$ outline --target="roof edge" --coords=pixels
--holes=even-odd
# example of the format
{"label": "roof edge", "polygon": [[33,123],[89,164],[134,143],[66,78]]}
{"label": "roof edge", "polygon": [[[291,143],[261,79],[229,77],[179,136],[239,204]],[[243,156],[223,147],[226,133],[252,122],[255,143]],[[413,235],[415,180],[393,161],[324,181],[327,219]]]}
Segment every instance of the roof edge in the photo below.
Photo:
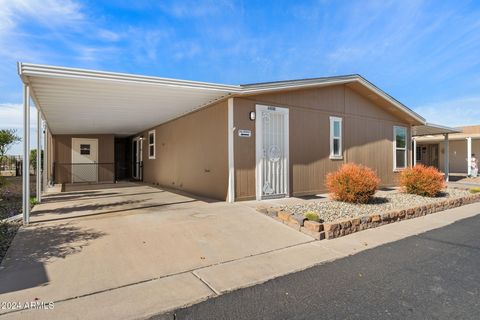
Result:
{"label": "roof edge", "polygon": [[130,82],[156,84],[175,86],[192,87],[196,87],[204,89],[208,89],[237,92],[241,90],[240,86],[196,81],[190,80],[183,80],[170,78],[166,78],[133,74],[103,71],[75,68],[26,63],[18,62],[17,66],[19,75],[24,81],[27,76],[40,76],[54,78],[73,78],[89,80],[107,80],[123,82]]}

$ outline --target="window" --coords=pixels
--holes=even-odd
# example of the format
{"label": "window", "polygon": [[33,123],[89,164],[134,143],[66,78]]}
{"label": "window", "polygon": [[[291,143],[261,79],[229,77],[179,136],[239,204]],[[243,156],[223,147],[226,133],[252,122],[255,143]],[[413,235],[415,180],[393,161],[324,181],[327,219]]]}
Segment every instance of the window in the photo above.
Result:
{"label": "window", "polygon": [[83,155],[90,155],[90,144],[80,144],[80,154]]}
{"label": "window", "polygon": [[394,170],[404,169],[407,165],[407,128],[403,127],[394,126],[394,140],[393,144],[394,152]]}
{"label": "window", "polygon": [[149,155],[149,159],[155,159],[156,152],[155,147],[155,130],[151,130],[153,131],[149,131],[148,136],[148,145]]}
{"label": "window", "polygon": [[343,158],[342,153],[342,118],[336,117],[330,117],[330,158],[333,159],[341,159]]}

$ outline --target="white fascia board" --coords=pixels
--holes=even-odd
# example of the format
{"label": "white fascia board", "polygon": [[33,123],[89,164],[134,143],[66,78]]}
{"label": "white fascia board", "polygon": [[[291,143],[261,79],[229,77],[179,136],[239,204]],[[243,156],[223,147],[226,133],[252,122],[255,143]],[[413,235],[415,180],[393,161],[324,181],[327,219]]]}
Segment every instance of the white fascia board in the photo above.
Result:
{"label": "white fascia board", "polygon": [[74,68],[70,68],[35,64],[23,63],[19,62],[18,65],[18,71],[20,76],[24,82],[29,80],[24,78],[30,76],[57,78],[64,78],[90,80],[103,80],[147,84],[170,86],[188,87],[201,89],[223,91],[228,92],[241,91],[240,86],[219,84],[186,80],[137,75],[123,73],[107,72]]}
{"label": "white fascia board", "polygon": [[263,93],[292,89],[298,89],[312,87],[316,87],[329,86],[337,84],[343,84],[347,83],[352,82],[352,79],[343,79],[339,80],[333,80],[317,82],[303,83],[295,83],[293,82],[268,86],[259,85],[258,89],[253,86],[243,89],[240,93],[240,95],[247,95]]}

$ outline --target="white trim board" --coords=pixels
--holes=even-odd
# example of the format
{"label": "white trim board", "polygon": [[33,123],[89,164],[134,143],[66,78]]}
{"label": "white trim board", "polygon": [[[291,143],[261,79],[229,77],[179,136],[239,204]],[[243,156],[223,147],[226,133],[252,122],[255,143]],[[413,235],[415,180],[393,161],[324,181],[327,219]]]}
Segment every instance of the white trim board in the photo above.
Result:
{"label": "white trim board", "polygon": [[234,134],[235,130],[234,123],[234,117],[233,98],[229,98],[227,104],[228,102],[228,185],[227,198],[227,202],[235,202],[235,178],[234,155]]}

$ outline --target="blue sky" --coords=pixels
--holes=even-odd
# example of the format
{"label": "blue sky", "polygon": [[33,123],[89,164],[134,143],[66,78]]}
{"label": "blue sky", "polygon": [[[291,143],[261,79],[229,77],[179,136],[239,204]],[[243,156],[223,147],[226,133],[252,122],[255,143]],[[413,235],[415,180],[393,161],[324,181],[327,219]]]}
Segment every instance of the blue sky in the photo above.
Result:
{"label": "blue sky", "polygon": [[[232,1],[228,0],[206,1],[144,1],[0,0],[0,127],[21,128],[21,83],[16,72],[16,61],[86,68],[233,84],[358,73],[431,121],[446,125],[480,124],[480,1],[325,1]],[[21,153],[19,144],[11,153]]]}

